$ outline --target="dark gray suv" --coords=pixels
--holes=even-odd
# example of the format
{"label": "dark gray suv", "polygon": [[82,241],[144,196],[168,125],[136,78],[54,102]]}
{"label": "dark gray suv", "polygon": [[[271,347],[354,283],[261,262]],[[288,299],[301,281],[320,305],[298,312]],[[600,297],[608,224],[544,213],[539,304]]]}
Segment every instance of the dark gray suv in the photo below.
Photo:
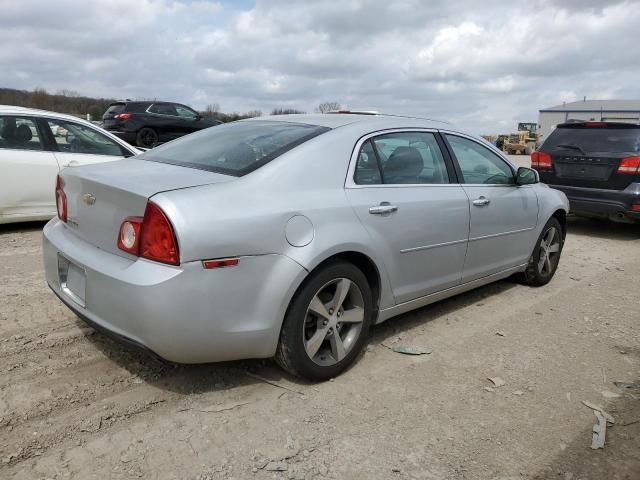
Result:
{"label": "dark gray suv", "polygon": [[153,102],[125,101],[112,103],[108,108],[103,116],[103,127],[111,133],[133,145],[145,148],[151,148],[160,143],[166,142],[190,133],[221,124],[218,120],[204,118],[197,112],[191,108],[181,104],[169,102]]}
{"label": "dark gray suv", "polygon": [[571,212],[577,215],[608,219],[620,222],[631,222],[640,221],[640,125],[615,122],[574,121],[558,125],[538,150],[532,154],[532,167],[538,171],[542,181],[552,187],[563,191],[569,199]]}

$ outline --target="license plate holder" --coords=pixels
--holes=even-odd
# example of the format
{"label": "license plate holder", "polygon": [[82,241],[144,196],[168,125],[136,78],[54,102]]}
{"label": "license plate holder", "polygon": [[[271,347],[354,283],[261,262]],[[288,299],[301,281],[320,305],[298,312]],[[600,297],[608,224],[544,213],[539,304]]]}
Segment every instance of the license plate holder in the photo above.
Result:
{"label": "license plate holder", "polygon": [[63,292],[72,300],[80,306],[85,307],[86,277],[86,273],[84,269],[72,262],[62,255],[58,255],[58,269],[60,285]]}

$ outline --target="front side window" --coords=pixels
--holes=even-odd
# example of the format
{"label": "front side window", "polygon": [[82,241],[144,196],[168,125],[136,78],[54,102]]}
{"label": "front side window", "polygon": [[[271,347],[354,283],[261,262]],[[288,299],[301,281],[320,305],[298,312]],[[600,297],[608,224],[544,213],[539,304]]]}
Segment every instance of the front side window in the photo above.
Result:
{"label": "front side window", "polygon": [[144,160],[161,162],[212,171],[235,176],[242,176],[253,171],[286,152],[318,135],[331,129],[315,125],[275,121],[240,121],[222,125],[191,134],[155,148],[138,157]]}
{"label": "front side window", "polygon": [[27,117],[0,116],[0,148],[9,149],[32,150],[43,150],[43,145],[35,120]]}
{"label": "front side window", "polygon": [[175,108],[176,111],[178,116],[182,118],[187,119],[193,120],[197,118],[198,114],[194,111],[188,108],[182,106],[176,105]]}
{"label": "front side window", "polygon": [[515,184],[513,171],[505,161],[485,147],[474,141],[462,137],[446,134],[446,137],[457,160],[463,175],[463,182],[467,184]]}
{"label": "front side window", "polygon": [[366,141],[361,148],[356,166],[354,180],[356,184],[442,184],[449,183],[449,178],[443,156],[433,133],[421,132],[397,132],[378,136]]}
{"label": "front side window", "polygon": [[97,131],[87,126],[61,120],[49,120],[47,122],[52,133],[59,151],[63,152],[100,155],[118,156],[122,156],[126,153],[120,145],[111,139]]}

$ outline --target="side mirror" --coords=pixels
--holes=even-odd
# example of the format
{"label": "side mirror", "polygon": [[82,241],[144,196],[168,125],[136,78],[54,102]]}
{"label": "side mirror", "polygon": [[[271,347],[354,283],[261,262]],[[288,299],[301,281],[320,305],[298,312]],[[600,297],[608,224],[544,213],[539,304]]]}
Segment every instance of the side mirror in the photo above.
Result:
{"label": "side mirror", "polygon": [[533,169],[525,167],[519,167],[517,171],[516,180],[516,185],[529,185],[539,183],[540,179],[537,171]]}

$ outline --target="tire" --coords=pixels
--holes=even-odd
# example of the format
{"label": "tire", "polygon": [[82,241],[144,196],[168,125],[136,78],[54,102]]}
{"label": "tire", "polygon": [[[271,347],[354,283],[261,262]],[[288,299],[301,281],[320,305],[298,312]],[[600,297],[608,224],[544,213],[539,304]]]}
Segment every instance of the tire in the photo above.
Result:
{"label": "tire", "polygon": [[[282,368],[293,375],[313,381],[323,381],[335,377],[351,365],[361,351],[368,337],[373,317],[373,301],[371,289],[365,276],[358,268],[348,262],[338,261],[329,264],[314,273],[306,280],[293,297],[284,320],[276,353],[275,359]],[[348,316],[349,322],[340,322]],[[340,307],[334,309],[336,302]]]}
{"label": "tire", "polygon": [[153,129],[148,127],[144,127],[137,132],[136,139],[136,145],[143,148],[152,148],[157,145],[158,140],[158,136],[157,132]]}
{"label": "tire", "polygon": [[[560,223],[557,218],[551,217],[545,225],[535,245],[534,250],[530,258],[526,270],[519,276],[525,284],[536,287],[546,285],[553,277],[557,269],[564,244],[564,232]],[[546,257],[548,261],[542,259],[547,250],[550,254]],[[542,245],[544,244],[551,248],[547,249]],[[555,251],[549,251],[554,248],[555,246]]]}

